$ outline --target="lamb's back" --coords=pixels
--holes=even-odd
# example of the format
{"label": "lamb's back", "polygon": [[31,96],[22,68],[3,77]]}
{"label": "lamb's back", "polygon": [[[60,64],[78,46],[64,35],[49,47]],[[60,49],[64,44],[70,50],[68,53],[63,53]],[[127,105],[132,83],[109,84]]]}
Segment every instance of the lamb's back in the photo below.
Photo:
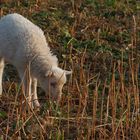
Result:
{"label": "lamb's back", "polygon": [[[15,13],[16,14],[10,14],[1,18],[0,23],[0,56],[2,56],[9,60],[14,59],[18,59],[18,57],[24,57],[22,58],[29,57],[31,56],[29,55],[34,55],[36,52],[39,53],[46,51],[50,52],[49,51],[49,48],[47,43],[43,32],[39,27],[35,25],[27,19],[20,15]],[[43,47],[44,49],[41,48]]]}

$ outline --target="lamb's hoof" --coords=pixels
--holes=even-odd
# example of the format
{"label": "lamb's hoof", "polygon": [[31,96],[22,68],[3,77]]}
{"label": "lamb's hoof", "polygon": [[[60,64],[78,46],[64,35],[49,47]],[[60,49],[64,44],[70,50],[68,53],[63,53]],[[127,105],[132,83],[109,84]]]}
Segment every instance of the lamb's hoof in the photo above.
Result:
{"label": "lamb's hoof", "polygon": [[35,112],[39,112],[40,111],[40,107],[35,107],[34,110]]}
{"label": "lamb's hoof", "polygon": [[40,111],[41,106],[39,105],[41,104],[34,104],[34,110],[36,111]]}

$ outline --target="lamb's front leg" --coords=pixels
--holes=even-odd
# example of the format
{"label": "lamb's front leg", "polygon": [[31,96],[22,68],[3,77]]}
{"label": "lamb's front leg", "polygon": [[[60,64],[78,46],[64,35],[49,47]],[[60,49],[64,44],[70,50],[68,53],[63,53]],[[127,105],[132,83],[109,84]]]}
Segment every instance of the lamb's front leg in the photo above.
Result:
{"label": "lamb's front leg", "polygon": [[38,102],[37,89],[37,79],[33,77],[32,78],[32,83],[31,87],[32,99],[34,107],[36,108],[40,107],[39,100]]}
{"label": "lamb's front leg", "polygon": [[2,79],[4,67],[4,59],[2,58],[0,58],[0,97],[2,94]]}
{"label": "lamb's front leg", "polygon": [[32,78],[31,77],[28,73],[28,71],[23,69],[18,69],[19,74],[22,82],[23,83],[23,87],[24,91],[23,90],[25,97],[26,95],[26,100],[28,104],[32,109],[33,107],[32,101],[31,88]]}

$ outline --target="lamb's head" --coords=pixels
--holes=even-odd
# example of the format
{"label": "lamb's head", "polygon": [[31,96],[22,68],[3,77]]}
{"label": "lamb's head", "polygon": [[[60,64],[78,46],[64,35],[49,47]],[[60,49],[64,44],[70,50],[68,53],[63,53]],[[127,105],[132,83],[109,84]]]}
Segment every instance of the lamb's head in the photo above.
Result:
{"label": "lamb's head", "polygon": [[66,75],[68,75],[72,73],[71,71],[62,70],[61,68],[57,67],[53,67],[50,71],[46,72],[45,77],[40,81],[41,83],[42,88],[45,90],[46,94],[50,96],[53,100],[59,101],[61,97],[62,93],[62,89],[64,85],[66,82]]}

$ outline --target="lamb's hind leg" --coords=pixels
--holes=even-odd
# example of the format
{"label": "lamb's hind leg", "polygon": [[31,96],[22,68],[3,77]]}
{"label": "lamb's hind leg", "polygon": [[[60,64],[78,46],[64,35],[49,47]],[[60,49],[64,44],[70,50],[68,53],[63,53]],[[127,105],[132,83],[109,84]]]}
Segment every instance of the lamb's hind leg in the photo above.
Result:
{"label": "lamb's hind leg", "polygon": [[2,94],[2,79],[4,67],[4,59],[2,58],[0,58],[0,97]]}

